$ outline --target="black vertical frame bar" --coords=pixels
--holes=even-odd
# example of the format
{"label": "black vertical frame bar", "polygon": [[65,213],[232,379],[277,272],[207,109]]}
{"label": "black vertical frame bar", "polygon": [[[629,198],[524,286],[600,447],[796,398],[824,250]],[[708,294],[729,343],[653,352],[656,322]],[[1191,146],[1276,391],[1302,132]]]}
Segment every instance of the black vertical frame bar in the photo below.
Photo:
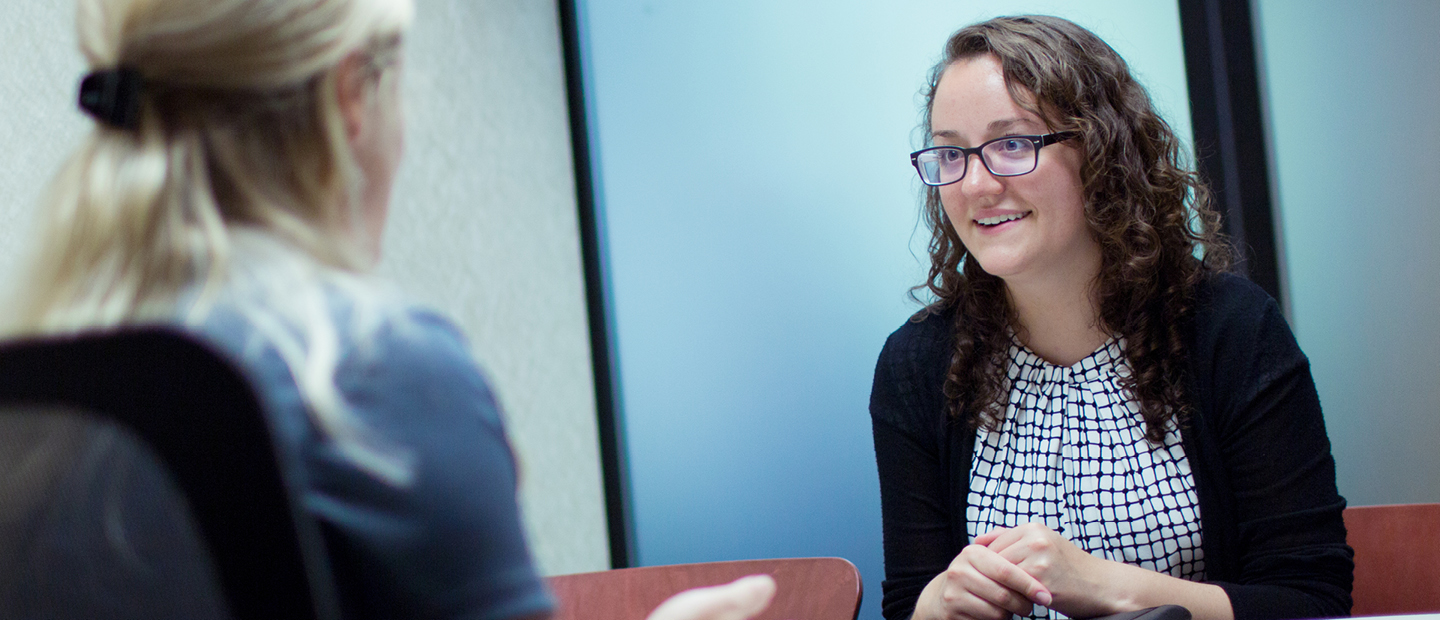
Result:
{"label": "black vertical frame bar", "polygon": [[1282,291],[1260,84],[1251,4],[1248,0],[1179,0],[1180,15],[1198,171],[1209,181],[1226,231],[1239,251],[1237,269],[1283,304]]}
{"label": "black vertical frame bar", "polygon": [[635,557],[628,474],[619,396],[617,360],[612,342],[602,223],[596,189],[595,167],[592,163],[584,68],[584,47],[579,0],[557,0],[559,13],[568,104],[582,254],[596,400],[597,417],[612,569],[630,567]]}

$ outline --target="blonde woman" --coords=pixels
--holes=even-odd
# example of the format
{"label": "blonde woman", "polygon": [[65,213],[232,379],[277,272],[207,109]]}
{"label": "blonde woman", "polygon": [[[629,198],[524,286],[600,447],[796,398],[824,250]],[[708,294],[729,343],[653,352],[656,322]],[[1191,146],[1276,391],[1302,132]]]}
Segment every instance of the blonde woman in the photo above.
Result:
{"label": "blonde woman", "polygon": [[[92,70],[81,84],[80,106],[98,121],[94,131],[58,174],[45,205],[40,249],[12,314],[15,334],[57,334],[135,324],[180,324],[238,360],[268,407],[286,459],[303,487],[304,508],[322,525],[347,618],[544,617],[552,607],[525,546],[515,502],[516,472],[494,397],[454,327],[442,316],[406,304],[365,273],[377,258],[392,182],[402,151],[403,136],[398,89],[403,35],[414,11],[411,0],[81,0],[78,16],[79,42]],[[663,618],[708,618],[714,609],[762,608],[775,587],[766,577],[682,599]]]}
{"label": "blonde woman", "polygon": [[546,614],[552,606],[528,554],[515,506],[515,471],[494,398],[451,323],[435,314],[407,306],[364,274],[376,257],[403,140],[398,86],[402,37],[414,9],[409,0],[83,0],[78,15],[78,39],[92,70],[81,85],[81,106],[97,119],[97,128],[57,175],[44,210],[48,222],[16,316],[22,333],[58,333],[139,323],[180,323],[238,360],[271,412],[286,456],[302,483],[305,508],[321,522],[347,617],[526,617]]}

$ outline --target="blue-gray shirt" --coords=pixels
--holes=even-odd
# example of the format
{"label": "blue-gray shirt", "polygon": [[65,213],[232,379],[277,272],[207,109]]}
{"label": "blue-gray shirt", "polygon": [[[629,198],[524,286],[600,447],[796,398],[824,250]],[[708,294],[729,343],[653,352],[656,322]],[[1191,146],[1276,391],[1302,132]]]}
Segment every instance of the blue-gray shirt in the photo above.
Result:
{"label": "blue-gray shirt", "polygon": [[234,357],[246,372],[269,411],[280,442],[297,471],[305,507],[321,524],[347,618],[441,618],[510,619],[545,612],[553,606],[527,551],[516,501],[516,463],[504,432],[496,399],[451,322],[433,312],[398,306],[359,343],[347,341],[347,322],[355,307],[343,296],[328,295],[341,339],[341,358],[335,373],[336,386],[362,426],[408,454],[412,480],[405,486],[394,486],[357,467],[315,423],[288,366],[252,322],[221,303],[195,332]]}

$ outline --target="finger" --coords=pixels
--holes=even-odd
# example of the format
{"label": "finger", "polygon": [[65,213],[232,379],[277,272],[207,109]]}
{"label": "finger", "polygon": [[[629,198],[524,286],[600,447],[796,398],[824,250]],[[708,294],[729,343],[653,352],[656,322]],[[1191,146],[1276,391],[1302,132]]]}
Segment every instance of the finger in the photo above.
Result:
{"label": "finger", "polygon": [[991,542],[1001,535],[1009,531],[1009,528],[1001,527],[997,527],[976,537],[972,543],[984,546],[989,546]]}
{"label": "finger", "polygon": [[1047,588],[1038,580],[1001,555],[986,547],[971,545],[976,548],[970,563],[979,573],[1000,586],[1019,594],[1028,601],[1048,607],[1054,599]]}
{"label": "finger", "polygon": [[1029,615],[1034,607],[1014,592],[1009,594],[1016,600],[1015,605],[1007,606],[998,605],[975,592],[958,589],[944,598],[949,620],[958,618],[969,620],[1009,620],[1014,614]]}
{"label": "finger", "polygon": [[990,533],[996,534],[988,538],[987,542],[981,543],[979,537],[975,540],[976,544],[982,544],[991,550],[997,553],[1001,553],[1025,537],[1023,531],[1007,528],[1002,530],[998,528]]}
{"label": "finger", "polygon": [[1007,530],[996,537],[985,546],[999,553],[1015,563],[1019,564],[1021,559],[1005,552],[1014,548],[1017,543],[1038,536],[1044,536],[1053,532],[1049,527],[1042,523],[1030,522]]}
{"label": "finger", "polygon": [[1020,593],[1009,589],[980,574],[976,574],[962,585],[958,583],[952,584],[945,594],[946,607],[954,612],[973,618],[993,618],[999,620],[1006,620],[1013,614],[1023,616],[1029,615],[1033,610],[1033,603]]}
{"label": "finger", "polygon": [[742,614],[743,618],[747,619],[757,615],[769,606],[777,590],[777,585],[771,576],[762,574],[744,577],[725,586],[721,586],[721,590],[730,590],[728,595],[735,604],[735,609]]}
{"label": "finger", "polygon": [[688,590],[674,596],[664,602],[648,616],[648,620],[749,620],[766,608],[775,594],[776,584],[769,575],[755,575],[742,578],[725,585]]}

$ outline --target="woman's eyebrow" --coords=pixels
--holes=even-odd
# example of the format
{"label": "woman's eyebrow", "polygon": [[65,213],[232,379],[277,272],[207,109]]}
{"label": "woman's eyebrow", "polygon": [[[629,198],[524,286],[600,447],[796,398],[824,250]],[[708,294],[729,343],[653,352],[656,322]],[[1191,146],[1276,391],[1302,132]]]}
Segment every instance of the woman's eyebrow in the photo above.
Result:
{"label": "woman's eyebrow", "polygon": [[[987,132],[993,134],[1001,132],[1012,128],[1018,125],[1036,125],[1040,124],[1032,119],[1020,117],[1014,117],[1012,118],[1000,119],[990,122],[987,126]],[[954,140],[959,140],[961,137],[959,131],[948,129],[942,129],[940,130],[933,130],[931,134],[932,140],[936,138],[942,138]]]}
{"label": "woman's eyebrow", "polygon": [[992,132],[997,132],[1002,130],[1009,129],[1017,125],[1032,123],[1031,119],[1019,117],[1014,118],[1000,119],[992,122],[988,124],[987,129]]}

